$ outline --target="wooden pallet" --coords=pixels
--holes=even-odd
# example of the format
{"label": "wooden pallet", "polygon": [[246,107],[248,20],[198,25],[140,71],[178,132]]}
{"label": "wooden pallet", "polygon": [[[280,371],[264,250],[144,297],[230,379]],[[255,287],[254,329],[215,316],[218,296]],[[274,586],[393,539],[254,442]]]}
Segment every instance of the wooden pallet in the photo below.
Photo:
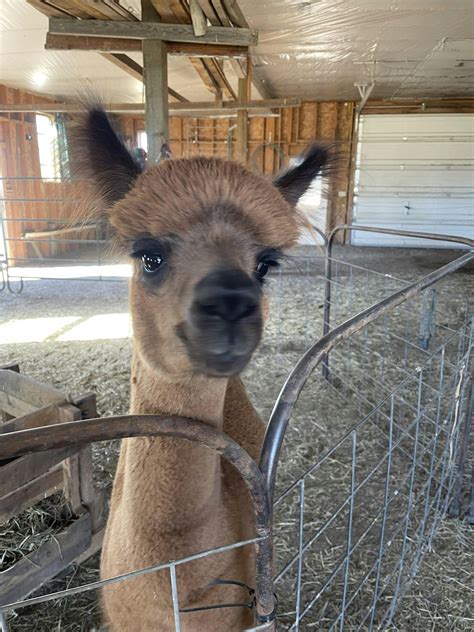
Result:
{"label": "wooden pallet", "polygon": [[[0,462],[0,524],[56,492],[63,490],[75,518],[66,529],[0,574],[0,606],[23,599],[68,567],[73,562],[81,562],[100,550],[105,526],[105,497],[94,485],[92,475],[92,452],[90,447],[77,447],[40,452]],[[95,395],[90,393],[77,398],[69,398],[56,389],[20,374],[18,364],[0,368],[0,440],[3,433],[59,423],[97,416]]]}

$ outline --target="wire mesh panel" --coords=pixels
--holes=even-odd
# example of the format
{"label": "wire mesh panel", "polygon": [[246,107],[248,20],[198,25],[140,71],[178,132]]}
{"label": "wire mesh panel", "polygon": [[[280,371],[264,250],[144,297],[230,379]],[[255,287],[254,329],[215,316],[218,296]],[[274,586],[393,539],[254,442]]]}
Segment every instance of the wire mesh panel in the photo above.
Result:
{"label": "wire mesh panel", "polygon": [[[292,464],[291,468],[281,468],[275,505],[274,534],[277,563],[276,590],[280,597],[280,619],[283,629],[385,629],[393,618],[400,598],[417,570],[424,552],[429,548],[439,520],[446,515],[454,484],[461,426],[464,422],[469,383],[469,357],[472,345],[472,324],[467,321],[456,331],[439,333],[428,353],[417,342],[418,329],[409,327],[409,335],[400,333],[399,315],[395,309],[390,315],[372,323],[336,347],[329,357],[329,379],[314,375],[300,396],[292,419],[282,460]],[[296,456],[292,433],[298,433],[299,449]]]}

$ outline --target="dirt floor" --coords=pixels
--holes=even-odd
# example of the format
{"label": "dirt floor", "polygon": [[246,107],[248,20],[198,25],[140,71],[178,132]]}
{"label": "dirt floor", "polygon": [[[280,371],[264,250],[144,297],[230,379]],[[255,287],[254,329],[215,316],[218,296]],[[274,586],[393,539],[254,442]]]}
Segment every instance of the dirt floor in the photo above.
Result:
{"label": "dirt floor", "polygon": [[[373,619],[379,625],[395,591],[406,592],[393,615],[389,630],[471,630],[474,623],[473,598],[473,531],[465,521],[443,517],[437,525],[431,514],[442,515],[444,487],[437,496],[436,480],[442,479],[449,430],[443,426],[438,441],[432,418],[448,419],[457,373],[455,366],[468,337],[456,333],[465,324],[469,309],[465,300],[474,296],[473,264],[436,285],[436,295],[427,292],[361,331],[335,350],[330,359],[332,381],[323,380],[318,370],[308,382],[293,415],[285,441],[277,484],[276,498],[340,440],[340,446],[305,479],[304,542],[320,531],[305,555],[301,570],[301,611],[308,608],[299,630],[329,630],[337,619],[346,584],[346,630],[368,629],[370,619],[366,619],[377,579],[376,564],[380,540],[380,520],[375,519],[383,506],[388,438],[388,400],[373,415],[372,410],[405,379],[392,398],[400,444],[393,451],[390,491],[395,496],[389,512],[381,578],[388,577]],[[127,290],[125,282],[28,281],[22,295],[0,294],[0,364],[18,360],[24,373],[73,394],[95,391],[101,416],[128,412],[131,345],[126,326]],[[244,376],[251,399],[266,420],[288,374],[308,346],[322,335],[323,261],[311,247],[299,248],[268,285],[272,316],[261,345]],[[459,251],[344,248],[335,248],[331,323],[333,327],[362,309],[459,256]],[[70,518],[59,496],[46,500],[0,527],[0,570],[6,568],[61,530]],[[11,631],[90,631],[100,627],[100,612],[94,592],[18,611],[9,619]],[[298,549],[299,485],[277,504],[275,537],[278,570],[288,564]],[[289,629],[295,619],[297,562],[277,580],[281,629]],[[110,490],[119,447],[117,441],[94,446],[94,476],[98,486]],[[98,555],[78,567],[74,567],[47,586],[48,592],[98,579]],[[347,504],[327,528],[323,527],[348,497],[351,487],[351,471],[357,486],[380,460],[382,465],[353,498],[352,543],[360,539],[360,545],[346,562],[349,508]],[[434,536],[412,583],[405,585],[404,573],[416,569],[421,527],[425,537],[432,528]],[[418,423],[420,441],[414,441],[413,410],[416,405],[419,367],[423,367],[421,399],[424,413]],[[362,419],[355,449],[348,431]],[[440,389],[440,348],[444,344],[446,363]],[[423,522],[423,509],[432,497],[436,502],[429,518]],[[102,323],[118,323],[119,337],[104,338],[115,334]],[[403,557],[403,573],[388,571]],[[422,336],[429,337],[428,353],[420,347]],[[406,531],[402,519],[412,501]],[[412,465],[415,442],[419,450],[415,469]],[[352,471],[351,448],[356,452],[357,464]],[[426,479],[432,462],[435,473],[433,481]]]}

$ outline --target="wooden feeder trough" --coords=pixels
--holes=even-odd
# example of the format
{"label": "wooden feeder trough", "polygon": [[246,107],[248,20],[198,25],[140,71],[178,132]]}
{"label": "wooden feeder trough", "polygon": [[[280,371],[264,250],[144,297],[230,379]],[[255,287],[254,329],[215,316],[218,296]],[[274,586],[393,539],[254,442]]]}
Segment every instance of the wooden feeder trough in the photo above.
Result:
{"label": "wooden feeder trough", "polygon": [[[3,523],[43,499],[62,490],[74,516],[73,520],[66,529],[8,568],[0,574],[0,606],[23,599],[68,567],[73,562],[80,563],[101,549],[105,521],[105,502],[103,493],[95,488],[92,476],[92,452],[89,444],[87,447],[71,447],[46,451],[6,460],[0,462],[0,523]],[[58,390],[20,374],[18,364],[0,368],[0,440],[3,433],[83,419],[97,417],[95,395],[91,393],[77,398],[70,399]]]}

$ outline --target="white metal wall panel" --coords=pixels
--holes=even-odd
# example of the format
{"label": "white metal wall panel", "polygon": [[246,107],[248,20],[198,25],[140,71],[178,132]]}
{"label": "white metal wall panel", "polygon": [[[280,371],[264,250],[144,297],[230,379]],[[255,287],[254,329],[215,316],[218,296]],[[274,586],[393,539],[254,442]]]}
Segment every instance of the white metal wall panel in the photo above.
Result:
{"label": "white metal wall panel", "polygon": [[[357,225],[457,235],[474,239],[474,115],[466,114],[375,115],[361,116],[360,120],[353,216],[353,224]],[[454,247],[448,242],[436,242],[354,231],[351,238],[354,245],[378,246],[439,247]]]}

